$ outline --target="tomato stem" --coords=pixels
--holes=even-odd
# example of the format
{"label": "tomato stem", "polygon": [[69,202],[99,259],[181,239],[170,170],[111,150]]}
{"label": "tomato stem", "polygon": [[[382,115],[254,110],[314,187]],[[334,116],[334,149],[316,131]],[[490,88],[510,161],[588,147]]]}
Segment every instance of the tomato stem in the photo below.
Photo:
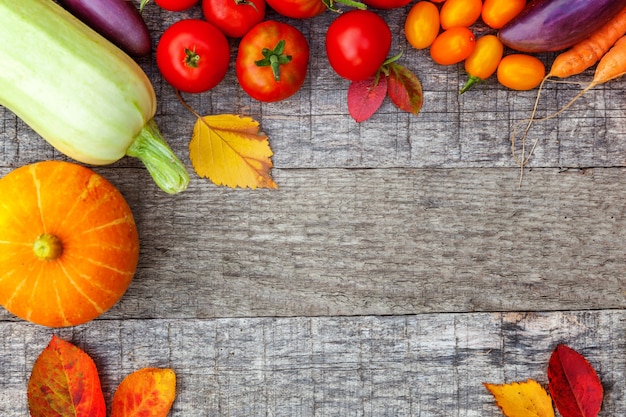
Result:
{"label": "tomato stem", "polygon": [[275,79],[278,83],[280,80],[280,66],[289,63],[292,59],[291,55],[284,55],[286,42],[284,40],[280,40],[277,44],[274,49],[265,48],[264,47],[262,51],[263,59],[255,61],[255,64],[260,67],[265,66],[270,66],[272,70]]}
{"label": "tomato stem", "polygon": [[244,5],[252,7],[257,13],[258,11],[258,10],[254,2],[253,2],[249,0],[234,0],[235,5],[237,6]]}
{"label": "tomato stem", "polygon": [[358,1],[352,0],[321,0],[328,9],[335,12],[341,12],[341,10],[335,6],[335,2],[351,7],[353,7],[364,11],[367,7],[365,4]]}
{"label": "tomato stem", "polygon": [[193,68],[197,68],[198,67],[198,63],[200,59],[200,55],[196,54],[195,48],[195,46],[193,50],[186,48],[185,49],[185,55],[184,62],[185,66]]}
{"label": "tomato stem", "polygon": [[465,84],[461,89],[458,94],[462,94],[471,88],[473,85],[481,80],[479,77],[475,76],[470,76]]}
{"label": "tomato stem", "polygon": [[63,251],[63,246],[61,240],[57,236],[48,233],[44,233],[37,238],[34,243],[33,248],[36,256],[41,260],[47,261],[56,259],[62,255]]}

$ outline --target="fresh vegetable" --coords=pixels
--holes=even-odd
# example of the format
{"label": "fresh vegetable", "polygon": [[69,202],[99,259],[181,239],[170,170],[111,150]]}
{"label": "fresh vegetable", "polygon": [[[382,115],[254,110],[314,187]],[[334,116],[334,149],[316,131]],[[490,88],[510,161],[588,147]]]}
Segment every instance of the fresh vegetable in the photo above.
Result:
{"label": "fresh vegetable", "polygon": [[392,39],[391,31],[384,19],[374,12],[363,10],[352,10],[339,15],[328,27],[326,35],[326,50],[329,63],[338,75],[349,80],[356,81],[363,80],[375,75],[387,57],[390,50]]}
{"label": "fresh vegetable", "polygon": [[599,85],[620,77],[626,74],[626,35],[619,38],[609,50],[600,60],[595,70],[593,78],[591,82],[576,96],[565,106],[551,117],[553,117],[557,114],[568,108],[581,96],[589,90]]}
{"label": "fresh vegetable", "polygon": [[510,89],[517,90],[529,90],[538,86],[544,77],[545,73],[545,67],[542,61],[531,55],[517,53],[505,56],[501,60],[497,69],[497,77],[500,84]]}
{"label": "fresh vegetable", "polygon": [[588,38],[578,43],[568,50],[558,55],[553,62],[547,77],[555,76],[560,78],[564,78],[581,73],[597,63],[618,39],[626,33],[626,8],[624,8],[612,19]]}
{"label": "fresh vegetable", "polygon": [[381,9],[389,9],[400,8],[405,6],[409,4],[412,0],[363,0],[363,3],[371,7]]}
{"label": "fresh vegetable", "polygon": [[500,29],[519,14],[526,6],[526,0],[485,0],[482,7],[481,17],[484,23],[491,28],[496,29]]}
{"label": "fresh vegetable", "polygon": [[155,3],[165,10],[177,12],[182,11],[189,9],[197,4],[201,0],[155,0]]}
{"label": "fresh vegetable", "polygon": [[275,11],[280,14],[287,17],[299,19],[305,19],[314,17],[328,10],[338,11],[338,10],[334,3],[340,3],[352,7],[360,9],[364,9],[367,7],[364,4],[356,0],[266,0],[268,5]]}
{"label": "fresh vegetable", "polygon": [[464,63],[465,71],[470,77],[460,91],[461,95],[469,89],[477,82],[488,78],[495,73],[502,58],[504,50],[502,42],[494,35],[489,34],[483,36],[477,40],[473,52],[465,59]]}
{"label": "fresh vegetable", "polygon": [[133,277],[138,262],[139,242],[137,230],[131,210],[120,192],[108,181],[90,169],[74,163],[59,161],[45,161],[19,167],[0,179],[0,194],[4,197],[0,208],[0,304],[20,318],[45,326],[56,327],[77,325],[92,320],[110,308],[122,297]]}
{"label": "fresh vegetable", "polygon": [[172,24],[164,31],[158,43],[156,51],[156,60],[158,68],[166,81],[178,90],[189,93],[198,93],[207,91],[218,85],[224,78],[228,70],[230,59],[230,47],[225,35],[214,25],[204,20],[196,19],[183,19]]}
{"label": "fresh vegetable", "polygon": [[429,1],[417,1],[411,8],[406,18],[404,28],[405,36],[410,45],[417,49],[424,49],[430,46],[439,34],[440,26],[439,10],[435,4]]}
{"label": "fresh vegetable", "polygon": [[124,0],[58,0],[58,3],[71,13],[129,54],[136,56],[147,55],[151,50],[151,40],[150,33],[144,20],[132,1]]}
{"label": "fresh vegetable", "polygon": [[189,179],[187,171],[162,138],[153,119],[156,109],[155,93],[149,79],[135,61],[56,3],[48,0],[0,0],[0,87],[0,104],[12,111],[59,151],[80,162],[97,165],[110,164],[127,155],[141,158],[157,184],[168,193],[176,193],[186,189]]}
{"label": "fresh vegetable", "polygon": [[265,0],[202,0],[202,8],[205,19],[220,29],[227,36],[233,38],[241,38],[253,27],[264,19],[266,10],[266,4]]}
{"label": "fresh vegetable", "polygon": [[563,50],[587,38],[605,24],[626,6],[626,0],[534,0],[516,17],[500,29],[498,36],[506,46],[519,51],[532,53]]}
{"label": "fresh vegetable", "polygon": [[445,30],[459,26],[464,27],[468,27],[475,23],[481,15],[482,5],[482,0],[447,0],[441,8],[440,15],[441,27]]}
{"label": "fresh vegetable", "polygon": [[[620,77],[626,74],[626,35],[619,38],[604,56],[599,61],[595,71],[594,76],[591,82],[564,106],[555,112],[549,115],[539,119],[535,119],[536,105],[534,108],[521,136],[522,148],[522,157],[515,157],[521,166],[526,165],[532,154],[532,150],[535,146],[532,147],[528,156],[524,155],[524,146],[527,135],[533,123],[537,121],[543,121],[551,119],[559,115],[570,107],[583,95],[591,89],[599,85]],[[513,149],[515,145],[516,130],[514,130],[511,139]],[[542,82],[546,79],[545,77]]]}
{"label": "fresh vegetable", "polygon": [[473,51],[475,47],[476,41],[475,37],[471,30],[465,27],[457,26],[446,30],[437,36],[430,48],[430,55],[434,62],[441,65],[450,65],[458,63],[467,58]]}
{"label": "fresh vegetable", "polygon": [[285,99],[296,93],[301,87],[305,81],[309,59],[309,45],[304,35],[297,29],[289,24],[272,20],[265,20],[254,27],[241,39],[235,65],[237,78],[244,91],[256,100],[267,102],[273,102]]}

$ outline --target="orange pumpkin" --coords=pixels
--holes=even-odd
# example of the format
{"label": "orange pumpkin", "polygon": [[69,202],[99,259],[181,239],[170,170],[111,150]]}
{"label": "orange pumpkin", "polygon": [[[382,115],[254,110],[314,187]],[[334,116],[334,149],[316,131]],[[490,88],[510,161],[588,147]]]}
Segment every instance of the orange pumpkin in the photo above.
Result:
{"label": "orange pumpkin", "polygon": [[34,323],[51,327],[61,327],[78,325],[94,319],[114,305],[126,291],[135,273],[139,254],[139,242],[137,229],[131,210],[121,193],[108,181],[90,169],[74,163],[59,161],[45,161],[19,167],[0,179],[0,304],[16,316]]}

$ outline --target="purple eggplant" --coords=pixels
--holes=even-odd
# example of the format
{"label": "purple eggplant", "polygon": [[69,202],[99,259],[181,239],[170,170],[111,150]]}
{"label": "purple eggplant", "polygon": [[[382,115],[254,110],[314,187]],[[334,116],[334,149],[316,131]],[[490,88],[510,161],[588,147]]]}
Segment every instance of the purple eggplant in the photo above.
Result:
{"label": "purple eggplant", "polygon": [[79,19],[130,55],[137,56],[147,55],[152,49],[150,33],[144,20],[137,8],[131,0],[58,0],[59,4]]}
{"label": "purple eggplant", "polygon": [[498,34],[501,41],[507,46],[518,51],[534,53],[563,50],[585,39],[619,13],[626,5],[626,0],[532,0],[519,15],[503,27]]}

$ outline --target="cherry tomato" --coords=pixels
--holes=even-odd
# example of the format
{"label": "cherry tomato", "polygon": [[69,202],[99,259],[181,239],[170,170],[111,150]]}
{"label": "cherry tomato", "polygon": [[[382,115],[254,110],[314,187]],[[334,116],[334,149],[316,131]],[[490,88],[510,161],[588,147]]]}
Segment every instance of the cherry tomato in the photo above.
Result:
{"label": "cherry tomato", "polygon": [[174,23],[164,31],[158,43],[156,51],[156,58],[157,66],[166,81],[180,91],[191,93],[199,93],[213,88],[223,80],[228,69],[230,60],[230,46],[224,34],[217,28],[207,21],[196,19],[184,19]]}
{"label": "cherry tomato", "polygon": [[391,46],[392,38],[391,30],[383,18],[373,12],[365,10],[352,10],[341,14],[329,25],[326,35],[326,50],[329,63],[336,73],[342,77],[354,81],[363,80],[375,75],[387,57]]}
{"label": "cherry tomato", "polygon": [[545,76],[545,66],[539,59],[533,56],[525,54],[512,54],[504,57],[500,62],[497,69],[497,78],[500,84],[508,88],[515,90],[530,90],[538,86]]}
{"label": "cherry tomato", "polygon": [[216,26],[223,31],[226,36],[233,38],[241,38],[253,27],[265,18],[266,4],[265,0],[202,0],[202,8],[205,19]]}
{"label": "cherry tomato", "polygon": [[441,25],[444,30],[457,26],[468,27],[475,23],[481,15],[482,5],[482,0],[447,0],[441,8],[440,15]]}
{"label": "cherry tomato", "polygon": [[481,14],[483,22],[488,26],[494,29],[500,29],[507,23],[520,13],[526,7],[526,0],[485,0],[483,6]]}
{"label": "cherry tomato", "polygon": [[372,7],[382,9],[389,9],[400,8],[410,3],[413,0],[360,0],[365,4]]}
{"label": "cherry tomato", "polygon": [[449,65],[459,63],[468,57],[474,50],[476,42],[474,35],[468,28],[459,26],[451,28],[439,34],[430,47],[430,55],[434,62],[441,65]]}
{"label": "cherry tomato", "polygon": [[299,19],[304,19],[316,16],[326,11],[328,7],[324,4],[322,0],[266,0],[268,5],[275,11],[280,14],[287,17]]}
{"label": "cherry tomato", "polygon": [[485,80],[496,72],[499,63],[502,58],[504,50],[504,46],[497,36],[490,34],[483,36],[477,40],[474,50],[465,60],[464,64],[465,70],[469,77],[468,81],[461,90],[460,94],[466,91],[479,80]]}
{"label": "cherry tomato", "polygon": [[416,49],[424,49],[430,46],[439,33],[440,28],[439,9],[431,1],[419,1],[411,8],[406,18],[404,30],[407,41]]}
{"label": "cherry tomato", "polygon": [[200,0],[155,0],[155,3],[165,10],[172,11],[182,11],[190,8],[196,5]]}
{"label": "cherry tomato", "polygon": [[297,29],[289,24],[270,20],[265,20],[255,26],[241,39],[235,66],[238,80],[243,90],[256,100],[267,102],[273,102],[285,99],[296,93],[304,83],[308,66],[309,56],[309,45],[304,35]]}

